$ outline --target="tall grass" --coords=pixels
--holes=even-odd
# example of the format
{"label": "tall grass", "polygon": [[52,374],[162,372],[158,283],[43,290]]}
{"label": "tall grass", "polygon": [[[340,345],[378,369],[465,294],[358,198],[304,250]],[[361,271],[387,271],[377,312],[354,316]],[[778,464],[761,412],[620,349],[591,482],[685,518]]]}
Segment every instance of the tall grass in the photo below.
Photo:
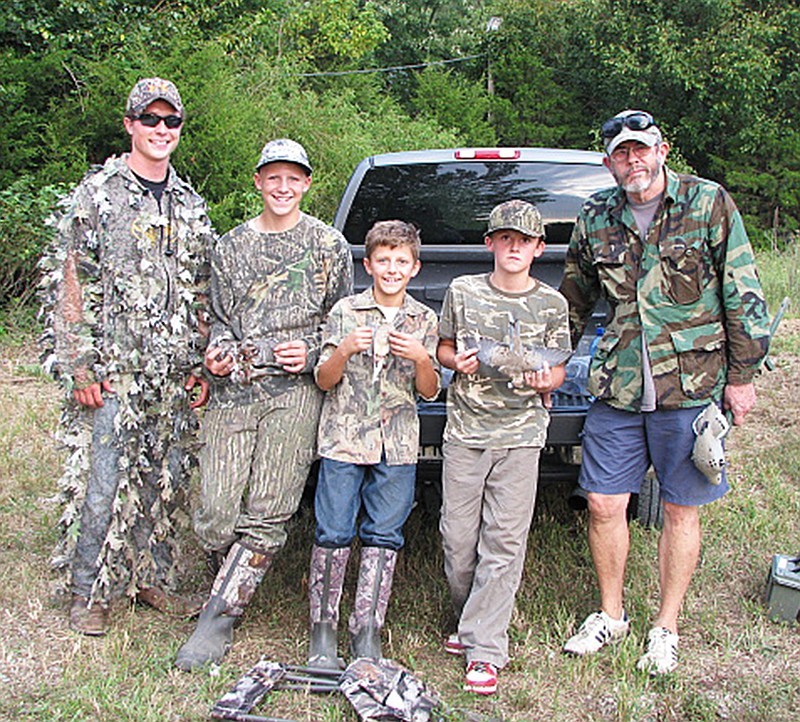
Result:
{"label": "tall grass", "polygon": [[800,241],[795,240],[781,249],[757,252],[757,262],[761,280],[770,310],[773,314],[778,308],[785,297],[790,298],[790,303],[795,315],[800,313]]}

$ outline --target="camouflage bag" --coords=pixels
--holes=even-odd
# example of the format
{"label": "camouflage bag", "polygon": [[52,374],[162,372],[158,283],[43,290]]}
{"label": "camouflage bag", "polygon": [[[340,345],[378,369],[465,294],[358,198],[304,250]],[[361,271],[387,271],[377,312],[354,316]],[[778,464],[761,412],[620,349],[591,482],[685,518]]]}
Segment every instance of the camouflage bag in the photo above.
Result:
{"label": "camouflage bag", "polygon": [[350,664],[342,675],[339,688],[353,706],[361,720],[365,722],[428,722],[431,718],[431,712],[439,703],[438,696],[423,683],[412,675],[407,669],[388,659],[383,659],[378,662],[362,657]]}

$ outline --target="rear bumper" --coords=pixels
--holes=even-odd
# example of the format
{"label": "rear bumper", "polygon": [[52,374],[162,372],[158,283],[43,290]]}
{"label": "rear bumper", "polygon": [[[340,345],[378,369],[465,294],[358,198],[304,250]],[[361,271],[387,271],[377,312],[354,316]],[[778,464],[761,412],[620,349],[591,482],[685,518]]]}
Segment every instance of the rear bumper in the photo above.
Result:
{"label": "rear bumper", "polygon": [[[587,412],[590,404],[587,399],[580,397],[557,395],[554,399],[547,439],[547,446],[576,446],[580,444],[580,437]],[[418,403],[418,413],[420,420],[420,447],[441,447],[446,418],[446,402],[441,401]]]}
{"label": "rear bumper", "polygon": [[[577,454],[567,453],[580,446],[580,439],[589,404],[588,399],[581,397],[557,395],[554,399],[546,445],[541,458],[540,473],[542,480],[574,481],[577,477],[577,463],[567,463],[566,459],[576,459]],[[419,403],[418,412],[420,420],[420,452],[418,462],[418,476],[423,479],[431,479],[439,476],[441,469],[441,453],[443,433],[446,421],[446,402],[440,401]]]}

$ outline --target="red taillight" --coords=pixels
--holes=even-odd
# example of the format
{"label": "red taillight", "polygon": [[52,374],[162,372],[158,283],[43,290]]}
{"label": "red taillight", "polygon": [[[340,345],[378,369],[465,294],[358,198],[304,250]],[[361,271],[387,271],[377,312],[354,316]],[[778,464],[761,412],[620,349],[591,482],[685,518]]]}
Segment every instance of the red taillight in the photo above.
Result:
{"label": "red taillight", "polygon": [[520,156],[520,150],[511,148],[497,148],[495,149],[460,149],[455,152],[455,158],[460,159],[491,160],[507,160],[518,159]]}

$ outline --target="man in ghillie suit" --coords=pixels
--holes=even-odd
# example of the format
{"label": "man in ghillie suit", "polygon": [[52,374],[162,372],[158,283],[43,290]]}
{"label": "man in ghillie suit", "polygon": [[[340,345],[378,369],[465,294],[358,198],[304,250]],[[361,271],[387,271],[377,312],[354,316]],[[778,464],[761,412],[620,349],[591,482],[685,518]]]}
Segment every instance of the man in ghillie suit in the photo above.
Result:
{"label": "man in ghillie suit", "polygon": [[178,490],[193,462],[191,451],[196,424],[192,407],[203,404],[207,395],[207,384],[200,376],[208,329],[204,319],[209,273],[208,253],[213,236],[204,201],[173,169],[169,160],[179,141],[185,111],[175,84],[157,77],[138,81],[128,99],[123,125],[131,138],[131,152],[108,159],[102,167],[94,167],[63,202],[52,220],[56,230],[55,241],[43,258],[44,368],[57,376],[65,390],[61,437],[70,451],[60,486],[66,505],[60,521],[63,536],[54,565],[66,569],[72,598],[70,627],[86,635],[102,635],[108,630],[108,600],[123,593],[162,609],[175,608],[179,599],[168,594],[174,583],[175,549],[173,522]]}

